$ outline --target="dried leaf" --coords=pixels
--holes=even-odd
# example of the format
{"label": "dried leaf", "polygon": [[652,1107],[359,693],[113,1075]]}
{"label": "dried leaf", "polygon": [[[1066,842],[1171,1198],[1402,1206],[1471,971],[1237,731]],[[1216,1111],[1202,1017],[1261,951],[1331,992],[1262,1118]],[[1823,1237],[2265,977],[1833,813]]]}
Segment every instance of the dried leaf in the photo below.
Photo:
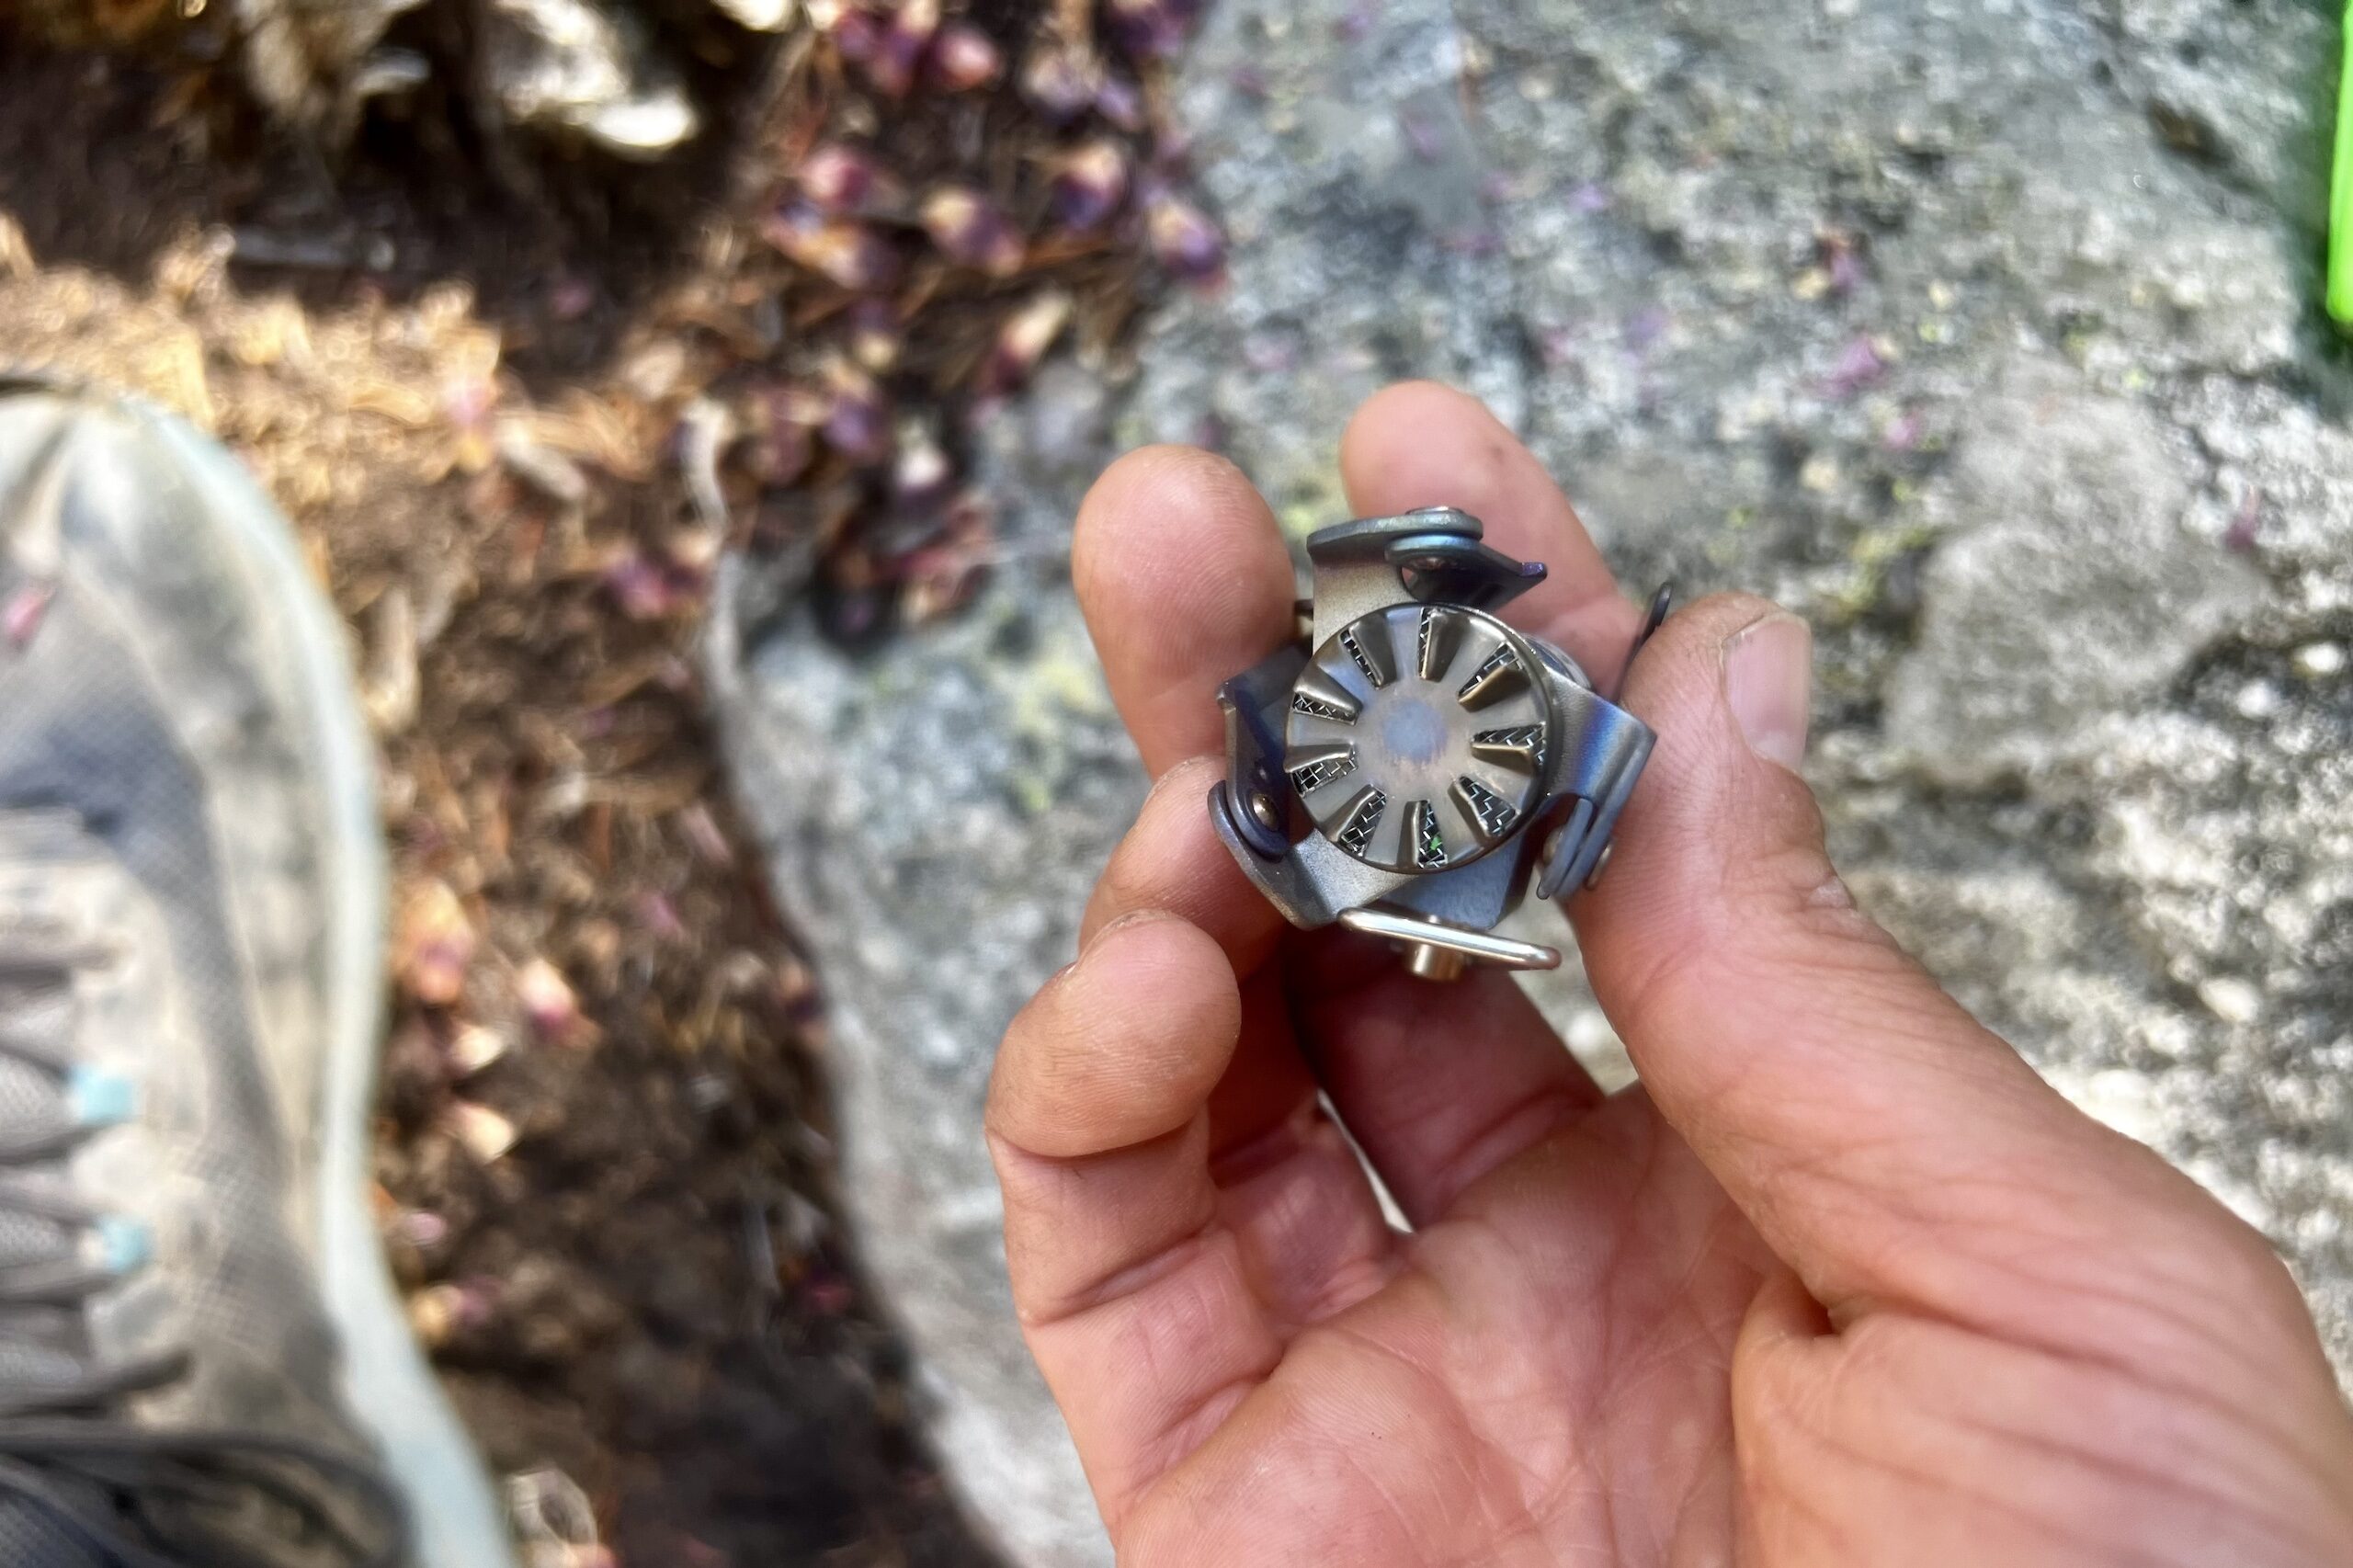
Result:
{"label": "dried leaf", "polygon": [[509,1118],[487,1107],[461,1098],[451,1098],[443,1114],[443,1126],[478,1165],[493,1165],[513,1149],[519,1137],[517,1127]]}
{"label": "dried leaf", "polygon": [[528,1022],[541,1040],[562,1044],[580,1043],[589,1028],[582,1013],[574,991],[562,972],[543,958],[534,958],[522,966],[516,975],[516,994]]}
{"label": "dried leaf", "polygon": [[426,878],[414,886],[404,904],[396,940],[396,972],[404,990],[423,1005],[451,1006],[460,998],[479,938],[456,892],[443,881]]}

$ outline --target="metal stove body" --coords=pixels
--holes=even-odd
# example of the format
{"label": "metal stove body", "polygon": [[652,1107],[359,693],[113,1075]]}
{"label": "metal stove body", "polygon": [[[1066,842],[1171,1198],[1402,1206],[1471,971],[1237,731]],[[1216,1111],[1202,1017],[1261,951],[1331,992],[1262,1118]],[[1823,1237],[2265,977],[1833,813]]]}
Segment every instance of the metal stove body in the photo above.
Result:
{"label": "metal stove body", "polygon": [[[1302,606],[1302,637],[1226,683],[1218,696],[1227,719],[1228,772],[1209,802],[1218,832],[1251,880],[1294,926],[1312,928],[1336,923],[1397,941],[1415,974],[1450,980],[1472,963],[1544,969],[1559,963],[1558,950],[1493,934],[1531,887],[1547,899],[1586,884],[1600,874],[1617,821],[1653,750],[1654,732],[1609,699],[1562,649],[1507,626],[1495,612],[1544,579],[1542,564],[1518,562],[1484,544],[1481,522],[1464,512],[1442,507],[1326,528],[1307,541],[1313,598]],[[1662,588],[1634,649],[1665,616],[1668,594]]]}

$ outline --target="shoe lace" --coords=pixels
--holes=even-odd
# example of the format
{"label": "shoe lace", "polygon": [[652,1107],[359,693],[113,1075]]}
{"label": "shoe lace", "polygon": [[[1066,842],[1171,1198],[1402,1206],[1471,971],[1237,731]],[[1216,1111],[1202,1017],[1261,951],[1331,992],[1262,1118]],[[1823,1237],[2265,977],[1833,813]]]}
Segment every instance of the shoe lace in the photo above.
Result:
{"label": "shoe lace", "polygon": [[[407,1557],[407,1520],[399,1495],[373,1466],[321,1442],[257,1429],[150,1427],[119,1418],[122,1401],[177,1381],[192,1364],[185,1351],[167,1350],[108,1366],[77,1358],[64,1375],[39,1377],[0,1369],[0,1503],[28,1511],[111,1568],[268,1568],[276,1562],[338,1562],[356,1568],[392,1568]],[[0,925],[0,1052],[70,1083],[75,1063],[6,1026],[11,1001],[67,986],[76,971],[108,960],[108,950],[49,927]],[[91,1206],[33,1178],[31,1169],[61,1160],[106,1122],[77,1118],[61,1125],[0,1126],[0,1215],[28,1218],[75,1232],[97,1232],[108,1219]],[[0,1264],[0,1351],[27,1337],[42,1311],[75,1312],[121,1278],[115,1267],[70,1259]],[[221,1520],[249,1520],[231,1537],[220,1530]],[[251,1528],[256,1510],[271,1516],[267,1532]]]}

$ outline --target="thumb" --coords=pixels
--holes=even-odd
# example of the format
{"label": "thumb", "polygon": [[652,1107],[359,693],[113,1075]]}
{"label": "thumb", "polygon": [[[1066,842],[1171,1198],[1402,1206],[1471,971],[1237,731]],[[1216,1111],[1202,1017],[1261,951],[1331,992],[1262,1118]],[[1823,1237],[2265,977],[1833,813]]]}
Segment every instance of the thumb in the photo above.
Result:
{"label": "thumb", "polygon": [[1625,701],[1658,732],[1658,745],[1617,834],[1618,853],[1606,880],[1574,912],[1596,994],[1620,1031],[1656,1105],[1833,1316],[1875,1302],[1902,1301],[1998,1332],[2018,1326],[1984,1320],[2015,1309],[2029,1329],[2047,1320],[2048,1295],[2015,1290],[2023,1268],[2049,1288],[2141,1239],[2177,1254],[2185,1212],[2261,1243],[2150,1153],[2075,1110],[1998,1038],[1977,1023],[1858,908],[1825,856],[1821,814],[1798,768],[1806,739],[1812,637],[1802,620],[1758,599],[1728,596],[1703,601],[1665,623],[1634,668]]}

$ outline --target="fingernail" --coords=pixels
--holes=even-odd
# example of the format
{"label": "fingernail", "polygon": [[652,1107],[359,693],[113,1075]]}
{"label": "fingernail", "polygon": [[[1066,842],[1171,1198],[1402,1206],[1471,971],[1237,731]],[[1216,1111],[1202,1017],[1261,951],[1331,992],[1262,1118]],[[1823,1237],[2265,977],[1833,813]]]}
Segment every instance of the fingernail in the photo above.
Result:
{"label": "fingernail", "polygon": [[1807,623],[1788,612],[1774,612],[1727,638],[1723,650],[1724,689],[1730,709],[1749,747],[1757,756],[1796,772],[1802,763],[1809,731],[1812,638]]}

